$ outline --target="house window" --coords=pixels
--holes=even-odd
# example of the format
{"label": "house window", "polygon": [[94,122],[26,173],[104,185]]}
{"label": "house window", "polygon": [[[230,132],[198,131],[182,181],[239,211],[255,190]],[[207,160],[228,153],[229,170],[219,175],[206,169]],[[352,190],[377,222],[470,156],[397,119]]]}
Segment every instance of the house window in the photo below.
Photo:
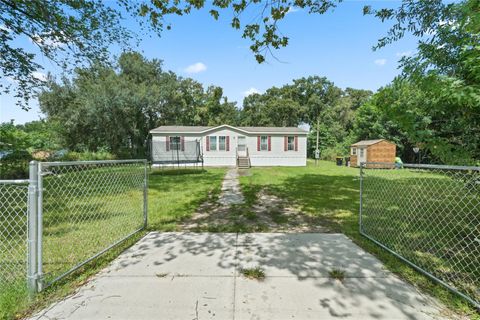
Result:
{"label": "house window", "polygon": [[360,148],[360,157],[364,157],[364,148]]}
{"label": "house window", "polygon": [[357,153],[357,148],[352,148],[351,154],[354,155],[358,154]]}
{"label": "house window", "polygon": [[261,136],[260,139],[260,150],[263,151],[268,151],[268,136]]}
{"label": "house window", "polygon": [[288,136],[287,139],[287,150],[290,151],[295,151],[295,137],[293,136]]}
{"label": "house window", "polygon": [[226,149],[226,136],[220,136],[218,137],[219,139],[219,150],[221,151],[225,151]]}
{"label": "house window", "polygon": [[172,150],[180,150],[180,148],[181,138],[178,136],[173,136],[169,137],[169,149]]}
{"label": "house window", "polygon": [[209,138],[209,150],[212,151],[216,151],[217,149],[217,137],[215,136],[211,136],[207,137]]}

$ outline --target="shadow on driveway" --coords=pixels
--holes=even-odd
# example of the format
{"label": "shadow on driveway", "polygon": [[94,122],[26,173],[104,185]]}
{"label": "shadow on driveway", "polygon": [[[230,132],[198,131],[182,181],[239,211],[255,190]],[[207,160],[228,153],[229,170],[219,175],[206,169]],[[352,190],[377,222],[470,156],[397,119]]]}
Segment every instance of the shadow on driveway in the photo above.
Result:
{"label": "shadow on driveway", "polygon": [[[434,300],[419,293],[416,289],[384,270],[381,262],[358,247],[344,235],[314,233],[292,234],[268,233],[241,234],[229,233],[159,233],[153,232],[126,251],[109,266],[72,296],[56,304],[39,314],[34,318],[79,319],[91,318],[105,319],[319,319],[440,319],[442,308]],[[266,276],[264,281],[247,279],[240,274],[239,269],[257,267],[264,269]],[[333,270],[345,271],[345,279],[341,281],[330,278],[329,273]]]}

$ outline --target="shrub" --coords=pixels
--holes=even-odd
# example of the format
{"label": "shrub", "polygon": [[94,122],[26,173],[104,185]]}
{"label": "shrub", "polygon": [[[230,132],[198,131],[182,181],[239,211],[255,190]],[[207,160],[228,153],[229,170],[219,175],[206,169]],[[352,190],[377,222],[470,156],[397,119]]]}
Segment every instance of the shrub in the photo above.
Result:
{"label": "shrub", "polygon": [[334,161],[336,157],[338,154],[336,149],[334,148],[325,148],[325,149],[321,151],[320,156],[322,160]]}
{"label": "shrub", "polygon": [[29,162],[33,159],[31,155],[28,151],[24,150],[13,150],[15,151],[4,152],[4,154],[0,161],[0,179],[25,179],[29,176],[28,172]]}
{"label": "shrub", "polygon": [[113,160],[117,158],[111,153],[105,151],[93,152],[88,151],[82,152],[71,151],[67,152],[56,152],[50,159],[50,161],[83,161],[106,160]]}

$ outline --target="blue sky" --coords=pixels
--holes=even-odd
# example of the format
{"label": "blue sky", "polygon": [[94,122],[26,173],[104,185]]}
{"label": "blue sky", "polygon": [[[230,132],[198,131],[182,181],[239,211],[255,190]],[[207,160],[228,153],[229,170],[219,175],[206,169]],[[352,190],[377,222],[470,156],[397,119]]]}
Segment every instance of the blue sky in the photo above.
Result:
{"label": "blue sky", "polygon": [[[188,16],[169,18],[173,30],[164,31],[161,38],[152,34],[144,36],[139,48],[148,58],[156,58],[164,60],[164,68],[175,72],[184,77],[191,77],[207,86],[211,84],[223,87],[225,95],[240,106],[245,95],[249,92],[263,92],[271,86],[280,86],[294,79],[311,75],[325,76],[339,86],[375,90],[387,84],[399,73],[398,60],[402,54],[410,54],[415,51],[417,40],[410,35],[405,38],[378,51],[372,51],[372,47],[378,39],[386,34],[389,25],[369,16],[363,16],[362,9],[365,4],[371,4],[375,7],[395,6],[401,3],[396,1],[375,2],[349,1],[342,3],[332,12],[322,15],[310,15],[305,11],[300,10],[289,13],[280,26],[281,31],[290,38],[289,46],[275,52],[276,58],[268,57],[266,63],[259,65],[248,48],[250,43],[241,37],[241,31],[231,29],[229,16],[225,14],[217,21],[213,20],[206,10],[195,12]],[[0,101],[0,121],[8,121],[13,118],[17,124],[38,119],[40,115],[37,102],[32,100],[30,112],[22,111],[16,105],[12,96],[2,94]],[[49,71],[57,75],[60,70],[40,55],[37,59],[45,68],[42,73]],[[136,22],[131,18],[124,23],[134,30],[139,30]],[[23,47],[30,49],[32,45],[28,40],[18,40]],[[112,54],[118,52],[112,49]]]}

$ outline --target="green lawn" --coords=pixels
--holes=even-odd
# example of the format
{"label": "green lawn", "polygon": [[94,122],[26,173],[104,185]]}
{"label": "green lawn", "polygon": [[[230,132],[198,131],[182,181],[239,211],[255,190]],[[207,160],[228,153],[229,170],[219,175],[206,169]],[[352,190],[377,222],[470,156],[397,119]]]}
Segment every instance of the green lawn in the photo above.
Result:
{"label": "green lawn", "polygon": [[149,191],[148,198],[149,216],[148,227],[150,230],[171,231],[177,231],[179,222],[183,219],[191,216],[200,204],[210,199],[215,199],[220,191],[223,178],[226,172],[225,168],[210,168],[204,171],[195,169],[191,170],[180,169],[168,170],[154,170],[149,177]]}
{"label": "green lawn", "polygon": [[[58,276],[112,244],[143,226],[143,167],[131,165],[128,171],[123,168],[112,167],[74,170],[61,169],[54,175],[49,175],[44,178],[43,213],[43,263],[44,279],[47,284]],[[23,187],[15,204],[7,208],[3,207],[0,217],[0,282],[0,319],[12,319],[18,313],[44,305],[54,297],[61,296],[70,292],[89,275],[93,274],[136,240],[143,232],[122,244],[102,257],[83,267],[80,272],[61,281],[29,301],[26,288],[26,202],[20,201],[26,199],[27,189]],[[174,170],[152,170],[149,176],[149,192],[148,196],[149,218],[148,229],[153,230],[177,230],[177,223],[192,215],[196,208],[210,197],[216,198],[226,169],[190,170],[176,169]],[[0,190],[6,192],[10,185]]]}
{"label": "green lawn", "polygon": [[[251,168],[251,176],[244,176],[240,179],[243,191],[250,203],[255,202],[255,195],[262,189],[299,206],[305,214],[316,217],[318,221],[334,231],[344,233],[360,246],[380,259],[388,269],[434,296],[458,311],[473,315],[475,311],[467,302],[417,272],[395,257],[361,235],[359,231],[359,168],[337,167],[333,162],[320,161],[317,167],[310,160],[307,167],[259,168]],[[433,223],[441,220],[428,220],[428,215],[419,216],[415,227],[416,234],[401,233],[406,229],[401,227],[407,217],[407,211],[399,209],[407,204],[394,202],[399,199],[400,192],[407,190],[423,198],[417,205],[419,213],[431,212],[433,202],[452,203],[459,199],[452,189],[460,187],[454,183],[441,183],[449,177],[435,173],[419,173],[406,170],[376,170],[373,172],[384,172],[383,176],[369,176],[370,187],[379,187],[378,193],[365,196],[369,199],[377,199],[366,203],[368,211],[377,214],[370,217],[364,216],[364,221],[371,234],[383,236],[382,240],[398,251],[415,261],[431,267],[434,272],[439,266],[449,271],[456,260],[439,259],[432,255],[428,256],[420,252],[409,250],[410,242],[416,240],[437,239],[434,245],[444,245],[450,230],[442,230],[446,223],[435,225],[437,229],[432,230]],[[467,267],[469,285],[458,281],[454,283],[473,294],[475,289],[471,287],[471,283],[478,283],[478,249],[470,248],[470,255],[464,263]],[[475,227],[472,222],[479,221],[477,216],[463,224],[451,223],[451,228],[461,228],[460,232],[475,233]],[[389,230],[382,229],[387,223],[379,224],[377,219],[387,214],[390,218]],[[436,185],[436,188],[426,189],[426,178],[441,181],[427,185]],[[389,188],[381,190],[379,182],[390,179]],[[442,206],[438,205],[447,212],[458,214],[454,207]],[[393,240],[388,244],[388,240],[397,239],[404,236],[403,247]],[[470,202],[470,206],[461,207],[466,212],[473,207]],[[457,248],[464,254],[466,248]],[[384,174],[387,172],[395,173],[390,175]],[[478,194],[472,196],[478,200]],[[425,260],[419,260],[420,255]],[[442,216],[448,221],[448,217]]]}
{"label": "green lawn", "polygon": [[311,161],[307,167],[279,167],[251,168],[252,176],[244,176],[240,178],[241,185],[248,202],[253,203],[257,194],[262,188],[282,198],[287,199],[300,207],[302,211],[309,215],[319,218],[323,223],[334,231],[342,232],[348,235],[358,234],[359,186],[359,169],[335,166],[332,162],[320,161],[319,167],[315,167]]}
{"label": "green lawn", "polygon": [[[299,207],[304,214],[316,218],[312,220],[338,232],[344,233],[360,246],[383,261],[387,268],[457,310],[473,316],[474,310],[463,300],[434,283],[364,237],[360,235],[358,224],[359,198],[359,169],[339,167],[330,162],[321,161],[317,167],[310,161],[307,167],[281,167],[251,168],[248,176],[241,176],[240,180],[246,204],[232,208],[233,226],[218,226],[210,231],[269,231],[263,226],[255,226],[255,216],[249,208],[255,203],[258,193],[262,190],[275,195]],[[58,194],[48,192],[44,201],[47,214],[45,218],[46,238],[45,269],[53,276],[99,249],[96,240],[107,243],[127,231],[136,229],[141,223],[141,195],[138,191],[138,181],[123,181],[119,174],[116,180],[120,186],[130,186],[118,189],[122,196],[105,196],[106,190],[98,183],[88,188],[81,183],[72,183],[65,189],[58,188]],[[148,214],[148,230],[173,231],[180,230],[182,220],[190,217],[204,201],[214,202],[220,192],[221,182],[227,169],[211,168],[204,170],[154,170],[149,173]],[[40,294],[32,301],[28,301],[22,280],[9,279],[12,290],[0,292],[0,319],[9,319],[27,312],[29,308],[39,308],[58,298],[70,293],[89,276],[104,267],[123,250],[135,242],[144,233],[140,233],[103,256],[82,268],[81,272],[70,276]],[[406,171],[395,171],[395,176],[370,177],[370,183],[378,183],[391,178],[395,180],[394,187],[388,190],[391,195],[366,204],[372,216],[365,215],[369,233],[381,234],[387,230],[374,222],[381,221],[382,216],[399,217],[403,219],[393,219],[387,234],[393,235],[404,228],[405,211],[399,210],[400,205],[391,201],[402,190],[422,191],[422,180]],[[434,230],[428,230],[429,222],[426,216],[420,218],[419,226],[424,227],[423,233],[407,234],[419,243]],[[433,201],[440,201],[435,189],[424,193],[422,204],[426,210]],[[55,201],[64,190],[74,190],[77,195],[66,201]],[[456,199],[453,194],[440,183],[443,201]],[[115,234],[102,232],[105,225],[122,225]],[[65,249],[83,247],[81,255],[73,255],[74,250],[59,250],[64,242]],[[76,216],[81,223],[69,224],[67,216]],[[59,183],[51,177],[45,180],[46,187]],[[435,265],[449,271],[449,265],[437,261]],[[428,179],[443,179],[445,178],[429,174]],[[0,264],[9,259],[0,255]],[[132,211],[136,212],[136,219],[130,219]],[[472,265],[472,275],[479,271]],[[246,225],[237,222],[247,220],[250,224]],[[276,217],[279,223],[283,222],[281,215]],[[456,224],[456,228],[466,228],[465,225]],[[1,219],[11,219],[6,215],[2,215]],[[19,260],[24,258],[23,248]],[[135,186],[135,191],[131,189],[131,183]],[[424,259],[426,255],[415,255]],[[68,174],[61,178],[68,180]],[[400,245],[396,250],[403,250]]]}

